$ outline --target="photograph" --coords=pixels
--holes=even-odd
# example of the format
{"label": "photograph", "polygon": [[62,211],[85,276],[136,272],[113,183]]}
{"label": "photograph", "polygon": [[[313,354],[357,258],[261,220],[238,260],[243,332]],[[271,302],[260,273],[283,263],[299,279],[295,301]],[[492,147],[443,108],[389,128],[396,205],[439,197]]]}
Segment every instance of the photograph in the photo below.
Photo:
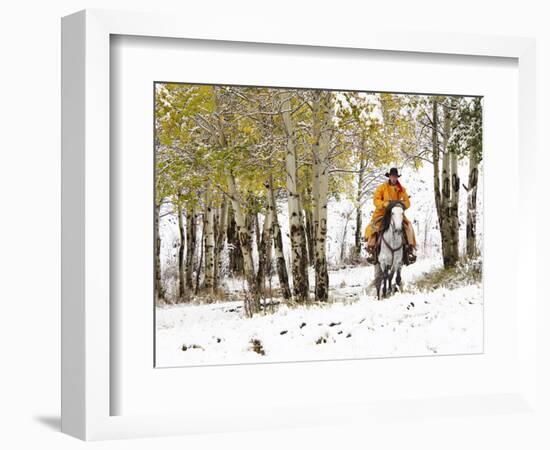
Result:
{"label": "photograph", "polygon": [[153,84],[154,108],[154,203],[153,298],[155,344],[154,365],[158,368],[197,366],[480,354],[484,352],[483,248],[483,96],[424,93],[359,91],[297,87],[279,87],[158,81]]}

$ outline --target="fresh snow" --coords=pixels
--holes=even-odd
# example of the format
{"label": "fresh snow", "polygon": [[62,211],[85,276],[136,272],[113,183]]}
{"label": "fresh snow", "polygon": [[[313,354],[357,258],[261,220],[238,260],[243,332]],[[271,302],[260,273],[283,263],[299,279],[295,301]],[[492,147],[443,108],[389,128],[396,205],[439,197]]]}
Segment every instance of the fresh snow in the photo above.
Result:
{"label": "fresh snow", "polygon": [[[328,211],[327,257],[330,268],[330,303],[324,306],[292,307],[280,304],[267,314],[245,319],[242,309],[242,293],[246,283],[241,279],[223,277],[222,284],[226,295],[224,303],[199,304],[196,299],[186,304],[156,307],[156,366],[161,367],[284,361],[320,360],[377,357],[478,353],[483,351],[483,292],[481,283],[450,289],[440,289],[430,292],[415,292],[411,281],[425,273],[440,268],[442,264],[439,232],[433,197],[432,165],[425,165],[417,171],[405,168],[401,179],[411,198],[411,207],[405,214],[413,223],[417,236],[419,261],[403,269],[404,289],[387,300],[377,301],[372,290],[365,292],[373,279],[373,267],[346,266],[340,257],[344,245],[344,256],[348,256],[353,245],[355,228],[355,213],[353,201],[344,196],[330,199]],[[168,294],[173,295],[177,285],[177,255],[179,242],[176,218],[170,214],[170,205],[164,205],[160,222],[161,244],[161,267]],[[285,202],[281,201],[278,208],[287,266],[289,262],[288,216]],[[478,247],[483,248],[483,178],[481,173],[478,189]],[[459,210],[461,252],[465,249],[466,191],[461,188]],[[363,228],[368,224],[373,208],[370,198],[363,208]],[[261,341],[265,356],[252,351],[250,342],[253,338]],[[461,161],[459,171],[462,184],[467,184],[468,175],[467,164]],[[197,242],[200,242],[202,225],[199,220]],[[272,275],[272,287],[277,288],[277,276]],[[313,274],[310,272],[310,288],[314,286]]]}
{"label": "fresh snow", "polygon": [[[483,349],[483,312],[482,289],[480,284],[468,285],[451,290],[443,288],[428,292],[417,292],[405,286],[402,292],[379,302],[368,288],[373,276],[373,267],[355,267],[330,272],[331,285],[338,295],[330,295],[335,300],[326,305],[292,307],[282,304],[275,307],[275,312],[257,315],[252,318],[244,317],[241,301],[206,304],[183,304],[156,308],[157,331],[156,366],[163,367],[268,362],[346,359],[357,358],[481,353]],[[404,270],[405,278],[411,280],[432,268],[433,261],[422,260]],[[265,355],[260,354],[252,350],[251,340],[260,340]]]}

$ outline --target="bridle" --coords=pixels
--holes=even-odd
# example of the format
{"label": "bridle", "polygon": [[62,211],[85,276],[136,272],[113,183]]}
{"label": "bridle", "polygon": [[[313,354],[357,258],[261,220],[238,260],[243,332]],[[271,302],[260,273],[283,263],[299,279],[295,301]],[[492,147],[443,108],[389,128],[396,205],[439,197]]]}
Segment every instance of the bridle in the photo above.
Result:
{"label": "bridle", "polygon": [[[392,256],[391,265],[392,268],[393,266],[395,253],[403,248],[403,242],[404,240],[402,239],[401,243],[398,247],[394,248],[388,243],[384,237],[384,233],[381,233],[381,239],[391,252]],[[399,230],[396,230],[392,219],[391,224],[392,231],[394,234]],[[401,233],[403,233],[402,229],[401,231],[400,229]]]}

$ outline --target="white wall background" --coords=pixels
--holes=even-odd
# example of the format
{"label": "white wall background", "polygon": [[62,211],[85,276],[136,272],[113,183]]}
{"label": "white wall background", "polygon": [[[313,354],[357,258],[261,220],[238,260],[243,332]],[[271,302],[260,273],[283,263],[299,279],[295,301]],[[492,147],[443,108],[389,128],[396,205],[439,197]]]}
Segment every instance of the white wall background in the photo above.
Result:
{"label": "white wall background", "polygon": [[[238,0],[228,1],[204,0],[200,2],[124,0],[52,1],[20,0],[3,4],[0,13],[0,153],[0,188],[3,210],[0,226],[0,298],[3,307],[0,316],[0,447],[8,449],[47,447],[62,449],[82,448],[85,444],[59,433],[60,291],[60,17],[83,8],[93,8],[178,11],[195,16],[208,28],[223,17],[241,27],[249,21],[279,23],[282,27],[324,27],[330,34],[349,27],[379,27],[529,36],[538,38],[538,136],[540,161],[534,169],[543,177],[548,171],[549,142],[546,124],[550,123],[550,89],[550,41],[549,14],[543,1],[462,0],[458,1],[427,0],[361,1],[311,1],[281,0],[266,2]],[[156,445],[171,448],[274,448],[419,448],[548,448],[549,439],[542,420],[506,415],[495,417],[441,419],[430,422],[404,421],[402,427],[370,427],[367,422],[363,430],[339,427],[239,434],[94,443],[94,448],[149,448]],[[546,200],[548,191],[539,179],[539,191],[532,194]],[[548,232],[541,226],[541,245],[548,249]],[[547,358],[540,363],[546,380],[550,379]],[[548,330],[541,330],[541,337],[550,342]],[[539,276],[543,276],[542,259],[539,255]],[[549,405],[548,388],[541,391]]]}

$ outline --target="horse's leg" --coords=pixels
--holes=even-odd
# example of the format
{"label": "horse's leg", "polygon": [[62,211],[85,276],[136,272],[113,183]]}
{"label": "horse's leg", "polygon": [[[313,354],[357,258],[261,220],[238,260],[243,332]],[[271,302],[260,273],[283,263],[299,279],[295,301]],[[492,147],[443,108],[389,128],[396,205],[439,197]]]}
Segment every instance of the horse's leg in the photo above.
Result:
{"label": "horse's leg", "polygon": [[378,300],[380,300],[380,293],[382,277],[382,272],[380,267],[380,263],[375,265],[374,284],[376,288],[377,296]]}
{"label": "horse's leg", "polygon": [[396,278],[396,291],[398,286],[400,291],[401,289],[401,268],[399,268],[397,269]]}
{"label": "horse's leg", "polygon": [[376,283],[380,282],[382,279],[383,275],[382,270],[380,264],[376,264],[375,267],[375,279]]}
{"label": "horse's leg", "polygon": [[389,274],[389,294],[392,295],[394,291],[393,290],[392,286],[393,278],[395,272],[396,271],[392,268]]}
{"label": "horse's leg", "polygon": [[383,273],[384,273],[383,278],[384,282],[383,289],[383,297],[386,298],[387,298],[387,293],[388,293],[387,289],[388,277],[388,267],[386,266]]}

